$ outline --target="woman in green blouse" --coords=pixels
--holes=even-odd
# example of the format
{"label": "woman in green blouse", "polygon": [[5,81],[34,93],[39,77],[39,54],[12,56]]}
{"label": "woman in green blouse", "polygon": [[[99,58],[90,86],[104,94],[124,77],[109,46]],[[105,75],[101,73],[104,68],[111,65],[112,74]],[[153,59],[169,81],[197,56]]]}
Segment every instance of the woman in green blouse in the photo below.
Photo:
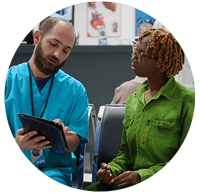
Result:
{"label": "woman in green blouse", "polygon": [[174,75],[178,74],[180,70],[182,70],[185,58],[183,50],[170,32],[160,28],[161,29],[151,29],[146,31],[139,37],[137,45],[133,46],[132,63],[132,69],[138,77],[147,77],[147,81],[141,84],[137,91],[129,97],[126,103],[126,114],[123,123],[124,127],[123,131],[120,152],[109,164],[102,163],[97,175],[99,182],[90,185],[84,190],[101,191],[115,190],[126,187],[131,186],[145,180],[153,175],[165,166],[177,152],[184,140],[188,132],[193,116],[195,96],[195,92],[181,85],[175,80]]}

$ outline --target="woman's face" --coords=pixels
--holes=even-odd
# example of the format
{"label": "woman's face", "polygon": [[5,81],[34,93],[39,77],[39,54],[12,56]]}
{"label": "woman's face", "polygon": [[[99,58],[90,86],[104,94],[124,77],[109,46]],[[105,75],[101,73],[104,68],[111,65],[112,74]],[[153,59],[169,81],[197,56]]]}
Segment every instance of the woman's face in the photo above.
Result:
{"label": "woman's face", "polygon": [[152,56],[151,50],[150,49],[146,55],[145,50],[147,49],[147,45],[151,38],[151,36],[146,36],[140,41],[139,41],[135,47],[135,51],[133,51],[133,54],[131,59],[132,63],[132,67],[131,68],[135,73],[137,76],[144,77],[154,77],[156,74],[161,73],[160,69],[156,66],[157,60],[158,59],[150,57]]}

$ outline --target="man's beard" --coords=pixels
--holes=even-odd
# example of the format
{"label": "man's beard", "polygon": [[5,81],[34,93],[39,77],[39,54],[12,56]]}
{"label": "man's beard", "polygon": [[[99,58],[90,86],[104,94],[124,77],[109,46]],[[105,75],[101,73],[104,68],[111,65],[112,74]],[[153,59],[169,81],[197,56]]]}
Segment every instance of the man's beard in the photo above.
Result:
{"label": "man's beard", "polygon": [[[41,71],[43,74],[48,75],[52,75],[58,72],[59,69],[63,66],[64,66],[64,65],[67,60],[67,59],[65,60],[61,63],[59,64],[59,63],[59,59],[54,56],[50,55],[48,55],[44,57],[44,53],[42,48],[41,46],[41,42],[39,42],[35,51],[35,55],[34,62],[39,71]],[[51,68],[50,67],[54,65],[48,61],[48,58],[52,58],[55,62],[56,61],[58,65],[56,65],[53,69]],[[49,68],[48,67],[49,65]]]}

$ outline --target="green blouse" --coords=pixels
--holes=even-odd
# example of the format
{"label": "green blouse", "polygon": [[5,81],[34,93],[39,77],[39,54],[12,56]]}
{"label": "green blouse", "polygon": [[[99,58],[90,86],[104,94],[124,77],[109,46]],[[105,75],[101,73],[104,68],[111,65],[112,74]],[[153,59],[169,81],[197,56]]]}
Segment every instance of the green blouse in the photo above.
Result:
{"label": "green blouse", "polygon": [[147,80],[139,87],[137,91],[128,98],[126,105],[126,114],[123,123],[124,128],[123,129],[120,152],[108,165],[110,166],[115,177],[128,170],[133,170],[139,173],[142,181],[150,177],[164,167],[177,152],[184,140],[188,132],[193,116],[195,96],[195,92],[183,86],[177,82],[173,76],[167,81],[167,82],[151,100],[145,103],[145,93],[148,89]]}

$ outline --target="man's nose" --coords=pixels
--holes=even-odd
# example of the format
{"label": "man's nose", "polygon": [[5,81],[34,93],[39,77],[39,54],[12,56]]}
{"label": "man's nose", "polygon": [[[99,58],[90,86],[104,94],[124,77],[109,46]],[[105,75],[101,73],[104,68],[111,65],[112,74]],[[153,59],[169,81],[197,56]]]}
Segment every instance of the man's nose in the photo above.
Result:
{"label": "man's nose", "polygon": [[58,50],[54,52],[53,55],[55,58],[59,59],[60,55],[60,51]]}

